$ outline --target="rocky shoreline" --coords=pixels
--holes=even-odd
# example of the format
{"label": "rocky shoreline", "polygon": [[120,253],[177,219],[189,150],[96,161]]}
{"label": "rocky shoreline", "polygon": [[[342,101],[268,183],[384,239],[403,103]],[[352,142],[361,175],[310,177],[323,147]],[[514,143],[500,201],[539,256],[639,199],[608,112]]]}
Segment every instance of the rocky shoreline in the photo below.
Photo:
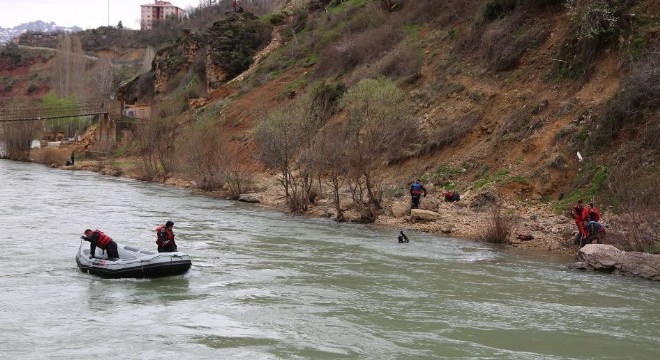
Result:
{"label": "rocky shoreline", "polygon": [[[577,231],[572,220],[563,214],[559,215],[555,214],[550,206],[542,203],[521,202],[499,199],[500,212],[514,216],[515,225],[506,244],[510,246],[538,251],[566,254],[575,254],[575,263],[567,264],[568,268],[608,273],[616,275],[660,281],[660,255],[621,251],[610,245],[588,245],[580,249],[572,242]],[[492,194],[484,196],[487,191],[462,193],[460,202],[444,202],[442,193],[429,186],[428,195],[421,200],[421,210],[410,211],[410,199],[406,196],[383,199],[384,213],[378,217],[374,224],[385,229],[393,229],[393,240],[400,230],[414,230],[456,238],[477,241],[488,227],[492,226],[493,201],[488,201]],[[282,189],[275,175],[263,175],[257,181],[259,185],[253,191],[241,195],[239,201],[249,202],[270,210],[288,213]],[[103,161],[86,160],[77,163],[73,166],[53,166],[63,169],[92,171],[107,175],[141,180],[137,174],[119,166],[107,164]],[[327,193],[313,204],[306,215],[329,218],[334,216],[334,207]],[[176,187],[195,189],[194,183],[175,177],[166,177],[153,181]],[[351,207],[350,200],[341,204],[345,217],[349,220],[360,217]],[[210,197],[225,198],[222,193],[203,192]],[[527,239],[520,239],[517,235],[524,235]],[[607,214],[603,214],[606,222]]]}
{"label": "rocky shoreline", "polygon": [[[395,230],[411,230],[442,234],[449,237],[470,240],[478,240],[480,236],[490,224],[492,217],[491,204],[483,200],[483,192],[462,194],[460,201],[454,203],[444,202],[441,191],[435,191],[431,185],[428,190],[428,196],[422,199],[421,208],[426,213],[434,213],[430,218],[411,216],[410,209],[410,200],[408,196],[383,199],[384,213],[377,218],[374,225]],[[517,220],[509,240],[509,246],[574,255],[579,249],[572,241],[576,231],[572,220],[563,215],[556,215],[548,205],[540,203],[523,203],[501,200],[502,212],[514,215]],[[256,190],[241,196],[241,201],[253,203],[268,209],[288,213],[282,189],[275,175],[265,175],[258,178]],[[60,166],[64,169],[93,171],[107,175],[138,179],[140,177],[126,169],[94,160],[77,161],[74,166]],[[334,216],[334,207],[328,193],[322,196],[310,207],[307,216],[325,217],[329,218]],[[154,181],[168,185],[185,188],[195,188],[193,183],[174,177],[168,177]],[[350,201],[344,201],[341,206],[348,221],[359,217],[351,207]],[[520,240],[517,235],[530,235],[533,240]],[[213,197],[224,197],[219,193],[206,193]]]}

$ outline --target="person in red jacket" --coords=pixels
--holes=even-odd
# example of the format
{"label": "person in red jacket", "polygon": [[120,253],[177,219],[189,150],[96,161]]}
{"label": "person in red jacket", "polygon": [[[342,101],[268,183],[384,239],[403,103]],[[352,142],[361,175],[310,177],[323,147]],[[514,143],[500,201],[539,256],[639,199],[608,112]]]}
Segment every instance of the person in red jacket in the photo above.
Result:
{"label": "person in red jacket", "polygon": [[581,198],[577,204],[577,205],[573,207],[573,212],[574,220],[578,228],[579,232],[578,236],[576,238],[576,243],[580,244],[588,235],[587,231],[585,227],[585,222],[589,220],[589,209],[584,207],[584,202]]}
{"label": "person in red jacket", "polygon": [[165,225],[158,226],[156,229],[157,237],[158,252],[177,252],[177,246],[174,240],[175,236],[173,232],[173,228],[174,224],[172,221],[167,221]]}
{"label": "person in red jacket", "polygon": [[95,254],[96,246],[106,251],[108,258],[119,258],[118,250],[117,245],[112,239],[101,231],[97,230],[86,229],[83,236],[81,236],[82,239],[90,242],[90,258],[94,258]]}

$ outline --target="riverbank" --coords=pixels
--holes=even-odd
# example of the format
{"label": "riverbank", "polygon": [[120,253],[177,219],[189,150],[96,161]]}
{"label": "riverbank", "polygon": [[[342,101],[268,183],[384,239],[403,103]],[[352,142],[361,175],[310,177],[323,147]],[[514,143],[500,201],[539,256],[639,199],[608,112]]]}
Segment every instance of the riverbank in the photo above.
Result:
{"label": "riverbank", "polygon": [[[383,198],[383,212],[373,224],[382,228],[392,229],[392,239],[395,240],[400,230],[409,230],[420,231],[469,240],[478,240],[488,228],[493,226],[493,205],[484,200],[484,192],[468,192],[462,195],[460,201],[455,203],[444,202],[442,192],[428,185],[428,196],[422,199],[421,209],[438,213],[436,220],[417,220],[411,217],[409,209],[410,200],[408,196],[388,197]],[[510,245],[516,247],[569,254],[577,253],[578,248],[572,241],[576,230],[572,220],[563,215],[557,215],[547,204],[513,201],[509,199],[499,199],[501,212],[512,219],[513,229],[509,238]],[[256,176],[254,185],[245,199],[267,209],[288,213],[282,188],[276,175],[261,174]],[[100,160],[76,161],[75,166],[59,166],[63,169],[93,171],[108,175],[143,180],[137,172],[119,162],[111,162]],[[323,190],[317,200],[311,205],[307,215],[328,218],[334,217],[334,208],[328,188]],[[153,181],[171,186],[194,189],[198,192],[193,183],[170,175]],[[358,214],[352,209],[350,200],[346,199],[342,204],[342,209],[348,221],[359,218]],[[211,193],[205,192],[210,197],[225,198],[225,194],[218,192]],[[532,240],[520,240],[517,235],[531,236]]]}

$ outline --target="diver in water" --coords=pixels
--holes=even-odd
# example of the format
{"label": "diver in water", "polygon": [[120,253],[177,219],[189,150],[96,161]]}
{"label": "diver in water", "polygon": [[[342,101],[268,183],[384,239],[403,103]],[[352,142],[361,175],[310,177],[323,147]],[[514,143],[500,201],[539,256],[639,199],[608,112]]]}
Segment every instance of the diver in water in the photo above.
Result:
{"label": "diver in water", "polygon": [[398,242],[401,243],[408,243],[409,241],[408,237],[402,232],[404,231],[400,231],[400,235],[398,237]]}

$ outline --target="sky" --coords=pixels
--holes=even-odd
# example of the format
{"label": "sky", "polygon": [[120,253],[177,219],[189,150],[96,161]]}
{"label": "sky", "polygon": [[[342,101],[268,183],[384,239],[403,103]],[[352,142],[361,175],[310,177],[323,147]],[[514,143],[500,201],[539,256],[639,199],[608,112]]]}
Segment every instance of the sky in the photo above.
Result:
{"label": "sky", "polygon": [[[0,0],[0,27],[11,28],[21,24],[39,20],[46,22],[54,22],[58,25],[67,27],[78,26],[84,29],[91,29],[106,25],[116,26],[121,20],[124,27],[135,29],[140,29],[140,5],[154,3],[154,0]],[[166,0],[175,5],[185,10],[191,7],[196,7],[200,4],[200,0]]]}

